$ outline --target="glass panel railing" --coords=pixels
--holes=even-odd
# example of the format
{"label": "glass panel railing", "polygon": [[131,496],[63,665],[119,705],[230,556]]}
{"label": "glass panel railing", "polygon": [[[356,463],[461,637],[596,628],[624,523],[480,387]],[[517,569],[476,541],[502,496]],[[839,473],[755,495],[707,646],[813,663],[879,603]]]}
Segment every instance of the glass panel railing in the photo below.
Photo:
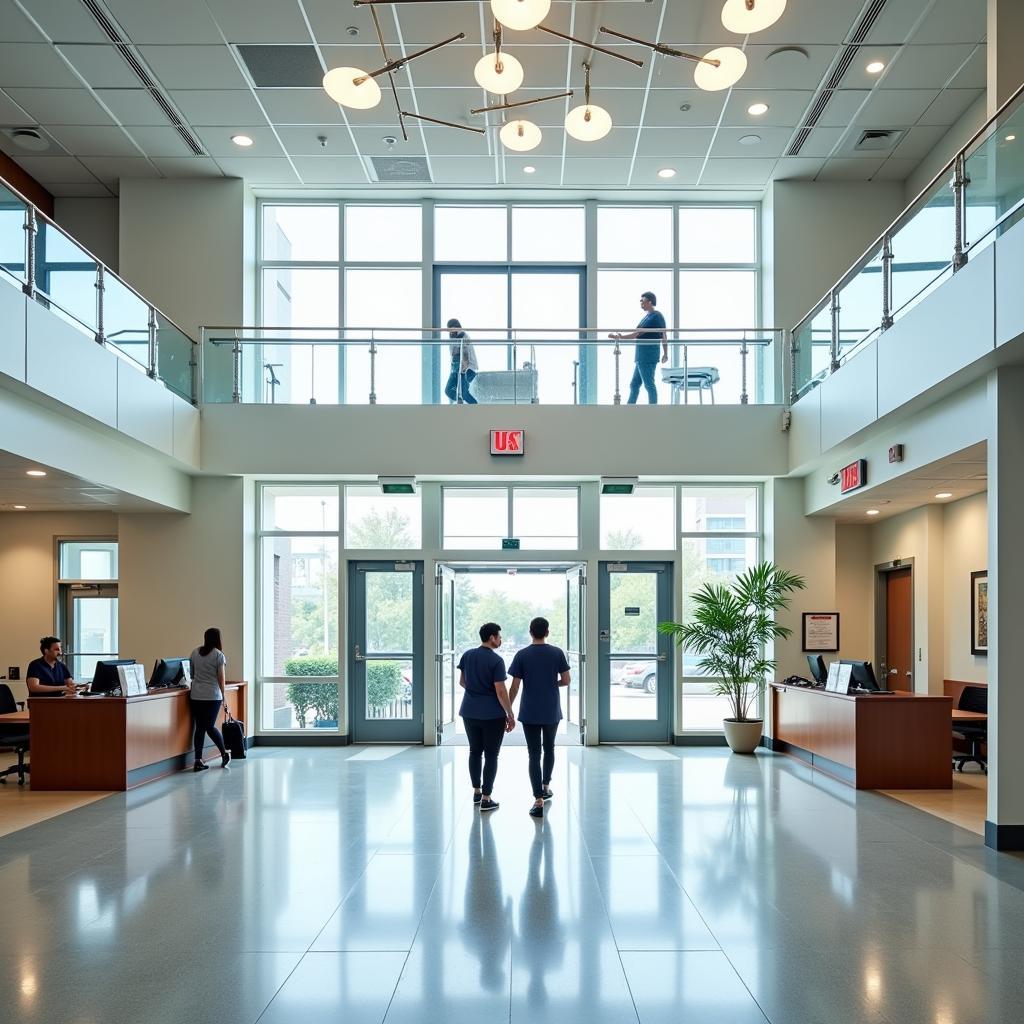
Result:
{"label": "glass panel railing", "polygon": [[806,393],[827,374],[830,364],[830,355],[832,328],[830,302],[826,299],[821,301],[812,313],[795,328],[793,338],[791,397],[798,397]]}
{"label": "glass panel railing", "polygon": [[910,219],[899,228],[892,238],[892,315],[895,320],[910,310],[951,273],[955,219],[954,197],[946,181],[935,182],[930,193]]}
{"label": "glass panel railing", "polygon": [[97,264],[89,254],[53,224],[39,217],[37,221],[35,248],[35,288],[38,300],[70,323],[95,336],[97,328]]}
{"label": "glass panel railing", "polygon": [[[1024,108],[1017,107],[996,121],[987,135],[965,159],[967,183],[965,190],[965,243],[971,256],[985,247],[1019,218],[1018,207],[1024,199]],[[992,230],[998,223],[998,230]]]}
{"label": "glass panel railing", "polygon": [[103,307],[104,311],[104,336],[108,345],[130,358],[144,369],[148,368],[149,356],[149,306],[120,279],[109,273],[104,275]]}
{"label": "glass panel railing", "polygon": [[195,355],[197,347],[178,327],[161,313],[156,311],[157,372],[160,378],[168,389],[190,402],[195,400]]}
{"label": "glass panel railing", "polygon": [[840,361],[859,346],[876,337],[881,329],[883,269],[881,248],[873,258],[859,269],[841,288],[838,293],[839,315],[839,357]]}
{"label": "glass panel railing", "polygon": [[23,285],[26,280],[26,203],[0,183],[0,276],[6,276]]}

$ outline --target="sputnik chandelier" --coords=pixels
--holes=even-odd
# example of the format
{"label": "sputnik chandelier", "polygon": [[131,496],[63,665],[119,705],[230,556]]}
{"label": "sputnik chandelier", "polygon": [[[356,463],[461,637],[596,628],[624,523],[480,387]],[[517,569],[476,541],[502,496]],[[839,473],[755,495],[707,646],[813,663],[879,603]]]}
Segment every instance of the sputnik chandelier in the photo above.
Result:
{"label": "sputnik chandelier", "polygon": [[[409,118],[484,135],[485,129],[402,110],[393,74],[411,61],[467,37],[462,32],[393,60],[389,58],[375,8],[381,5],[448,2],[453,0],[353,0],[355,7],[369,6],[384,64],[373,72],[347,66],[330,69],[323,79],[324,89],[337,104],[354,109],[371,109],[381,102],[382,90],[376,79],[387,76],[404,140],[409,141],[404,119]],[[526,31],[534,29],[642,68],[643,61],[542,25],[551,8],[551,0],[489,0],[495,21],[492,35],[494,48],[477,61],[473,74],[478,85],[487,92],[505,99],[522,86],[527,74],[521,62],[503,48],[503,30]],[[718,91],[730,88],[742,77],[748,64],[744,50],[733,46],[719,46],[703,54],[691,53],[601,26],[598,32],[651,49],[653,53],[694,62],[694,85],[705,91]],[[574,96],[570,91],[519,101],[505,100],[499,104],[471,109],[472,114],[515,110],[500,128],[499,137],[507,150],[529,152],[541,143],[542,131],[535,123],[517,115],[521,107]],[[787,0],[725,0],[720,20],[729,32],[744,36],[766,29],[779,20],[786,8]],[[564,124],[566,134],[581,142],[596,142],[608,134],[613,124],[609,111],[591,102],[591,65],[584,61],[585,101],[567,112]]]}

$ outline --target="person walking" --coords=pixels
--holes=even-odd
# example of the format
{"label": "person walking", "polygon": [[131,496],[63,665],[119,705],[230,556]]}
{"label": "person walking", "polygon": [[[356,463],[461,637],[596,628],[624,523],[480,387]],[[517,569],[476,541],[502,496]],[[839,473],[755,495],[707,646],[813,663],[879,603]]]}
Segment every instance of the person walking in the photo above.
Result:
{"label": "person walking", "polygon": [[479,404],[470,391],[470,385],[477,374],[479,366],[474,347],[458,319],[453,318],[446,321],[449,329],[451,370],[445,389],[445,393],[451,403],[456,403],[461,378],[461,401],[467,404]]}
{"label": "person walking", "polygon": [[554,763],[554,745],[559,722],[562,718],[559,687],[568,686],[570,681],[570,667],[563,650],[547,643],[550,625],[547,619],[537,616],[530,623],[531,644],[517,652],[509,668],[512,679],[510,700],[513,704],[522,686],[523,696],[519,711],[519,719],[527,742],[529,758],[529,774],[535,802],[528,813],[535,818],[543,818],[545,801],[552,799],[550,784]]}
{"label": "person walking", "polygon": [[473,790],[473,800],[482,812],[496,810],[499,804],[492,799],[500,750],[505,733],[514,730],[515,718],[505,682],[507,677],[503,659],[496,652],[502,642],[500,625],[488,621],[479,628],[480,646],[465,652],[459,662],[460,685],[465,691],[459,713],[463,720],[470,746],[469,759],[469,772]]}
{"label": "person walking", "polygon": [[190,654],[191,680],[190,702],[194,726],[194,772],[200,772],[209,769],[202,756],[206,735],[213,740],[222,756],[221,768],[228,768],[231,756],[216,725],[218,716],[222,707],[226,709],[225,684],[225,673],[226,659],[222,649],[221,631],[217,628],[207,628],[204,633],[204,643]]}
{"label": "person walking", "polygon": [[659,341],[661,352],[661,363],[667,362],[668,350],[665,318],[656,308],[656,295],[648,290],[641,294],[640,304],[644,314],[635,331],[628,333],[609,333],[608,338],[615,340],[636,340],[644,343],[635,345],[635,363],[627,404],[637,404],[641,382],[645,388],[650,404],[658,404],[655,376],[659,355]]}

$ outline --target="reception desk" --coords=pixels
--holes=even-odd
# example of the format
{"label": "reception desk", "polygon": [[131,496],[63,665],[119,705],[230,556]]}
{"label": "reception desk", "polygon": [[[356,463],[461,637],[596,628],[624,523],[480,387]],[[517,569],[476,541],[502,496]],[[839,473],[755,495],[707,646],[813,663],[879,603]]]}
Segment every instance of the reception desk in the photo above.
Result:
{"label": "reception desk", "polygon": [[815,689],[773,684],[771,688],[772,710],[771,748],[793,756],[858,789],[951,789],[951,725],[952,703],[951,697],[901,693],[890,695],[843,695]]}
{"label": "reception desk", "polygon": [[[84,790],[124,791],[191,765],[193,729],[187,689],[166,689],[132,697],[36,698],[29,701],[31,744],[31,787],[33,791]],[[245,720],[246,683],[227,683],[226,700],[234,718]],[[209,739],[203,756],[218,752]]]}

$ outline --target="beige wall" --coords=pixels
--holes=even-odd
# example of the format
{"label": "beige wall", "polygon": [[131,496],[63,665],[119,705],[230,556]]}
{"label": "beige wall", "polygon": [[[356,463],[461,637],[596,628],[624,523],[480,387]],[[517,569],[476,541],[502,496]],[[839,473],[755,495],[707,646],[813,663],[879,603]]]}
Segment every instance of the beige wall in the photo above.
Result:
{"label": "beige wall", "polygon": [[56,632],[56,543],[58,538],[118,537],[117,516],[107,513],[12,513],[0,514],[0,608],[0,674],[7,675],[9,666],[19,665],[21,680],[9,683],[17,699],[23,699],[26,693],[24,680],[27,663],[39,655],[38,640],[42,636]]}
{"label": "beige wall", "polygon": [[872,607],[873,597],[871,574],[862,570],[871,563],[870,531],[866,527],[848,524],[836,524],[836,595],[835,608],[840,611],[840,658],[874,660]]}
{"label": "beige wall", "polygon": [[101,260],[111,269],[118,271],[118,200],[114,198],[83,198],[55,197],[55,221],[76,240]]}
{"label": "beige wall", "polygon": [[970,573],[988,568],[988,507],[987,494],[982,493],[945,506],[945,565],[944,569],[945,643],[945,678],[971,682],[988,682],[988,657],[970,655]]}

